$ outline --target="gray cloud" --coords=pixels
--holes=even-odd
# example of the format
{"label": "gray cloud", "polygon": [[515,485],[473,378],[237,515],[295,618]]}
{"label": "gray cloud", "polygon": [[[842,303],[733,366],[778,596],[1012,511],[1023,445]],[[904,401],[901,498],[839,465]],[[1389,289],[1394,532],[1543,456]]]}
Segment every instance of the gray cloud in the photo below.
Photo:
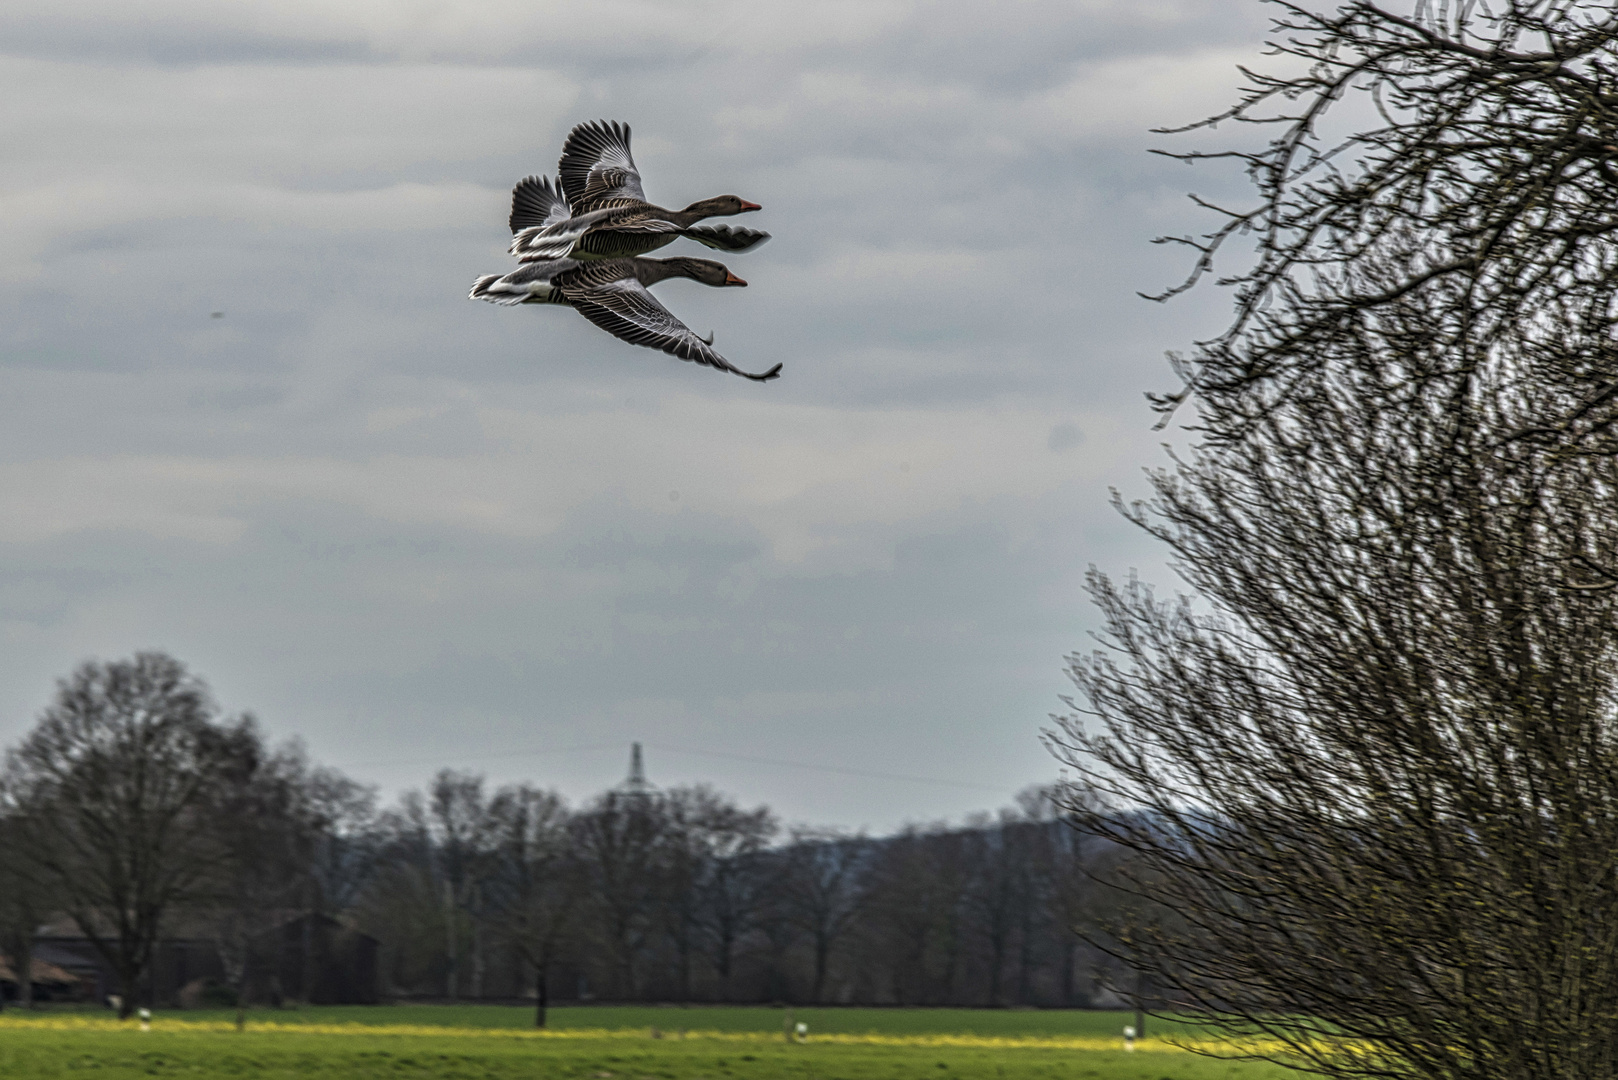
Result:
{"label": "gray cloud", "polygon": [[[1247,2],[1031,3],[995,10],[965,3],[420,5],[90,3],[2,14],[0,275],[0,637],[0,738],[24,731],[58,677],[83,657],[169,647],[212,680],[221,699],[390,787],[415,783],[440,761],[587,791],[616,779],[630,738],[655,744],[654,779],[708,779],[802,819],[877,825],[963,813],[1055,773],[1036,736],[1063,689],[1061,654],[1086,645],[1085,566],[1159,568],[1159,557],[1106,506],[1109,485],[1139,491],[1138,467],[1161,460],[1140,392],[1170,383],[1160,355],[1218,327],[1227,298],[1211,288],[1164,308],[1134,296],[1176,279],[1184,258],[1147,240],[1208,227],[1183,194],[1239,199],[1241,177],[1148,157],[1149,127],[1193,118],[1224,101],[1262,34],[1261,9]],[[773,242],[733,261],[748,290],[659,286],[668,304],[741,366],[787,365],[782,381],[757,387],[613,341],[567,310],[498,309],[464,299],[472,277],[503,267],[508,186],[524,173],[549,170],[570,125],[600,115],[630,120],[650,196],[672,204],[729,191],[760,201]],[[947,778],[966,786],[899,784],[704,756],[700,751]]]}

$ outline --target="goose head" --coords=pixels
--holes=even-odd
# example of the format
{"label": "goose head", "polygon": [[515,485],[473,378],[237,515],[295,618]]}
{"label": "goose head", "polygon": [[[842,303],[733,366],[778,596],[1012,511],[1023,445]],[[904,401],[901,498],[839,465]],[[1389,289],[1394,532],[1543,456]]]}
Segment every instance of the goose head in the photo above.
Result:
{"label": "goose head", "polygon": [[747,282],[731,273],[726,266],[716,261],[689,257],[677,257],[662,260],[670,275],[686,277],[712,287],[722,287],[726,286],[745,287]]}
{"label": "goose head", "polygon": [[698,214],[705,217],[720,216],[731,216],[746,212],[763,209],[759,204],[749,202],[733,195],[724,195],[691,203],[683,213]]}

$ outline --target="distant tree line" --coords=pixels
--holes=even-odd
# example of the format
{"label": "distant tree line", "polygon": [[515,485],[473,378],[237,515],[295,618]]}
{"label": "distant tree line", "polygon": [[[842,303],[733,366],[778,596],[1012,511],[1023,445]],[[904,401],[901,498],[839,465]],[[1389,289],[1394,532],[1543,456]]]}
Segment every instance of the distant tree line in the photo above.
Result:
{"label": "distant tree line", "polygon": [[1120,979],[1097,927],[1122,896],[1093,882],[1120,849],[1073,830],[1048,791],[1030,790],[1011,808],[959,827],[913,826],[887,838],[781,823],[769,807],[746,808],[706,785],[657,789],[636,777],[574,808],[553,792],[524,783],[492,788],[480,776],[446,769],[390,807],[380,807],[374,790],[313,762],[296,743],[272,748],[252,716],[222,717],[204,684],[171,656],[145,652],[122,662],[85,664],[64,681],[33,731],[7,753],[0,793],[0,949],[26,970],[34,929],[50,918],[70,920],[116,971],[125,1013],[142,999],[142,977],[167,926],[178,920],[210,937],[237,998],[297,996],[253,971],[252,940],[294,916],[327,916],[378,939],[383,993],[400,998],[534,1000],[541,1024],[547,1000],[791,1002],[1080,1006],[1098,1002]]}

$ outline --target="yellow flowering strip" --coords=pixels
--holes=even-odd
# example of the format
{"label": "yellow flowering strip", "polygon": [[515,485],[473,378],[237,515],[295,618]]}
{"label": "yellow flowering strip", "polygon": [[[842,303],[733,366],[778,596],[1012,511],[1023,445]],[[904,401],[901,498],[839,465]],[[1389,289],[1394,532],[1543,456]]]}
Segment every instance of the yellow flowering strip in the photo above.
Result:
{"label": "yellow flowering strip", "polygon": [[[479,1028],[406,1024],[377,1025],[318,1023],[291,1023],[251,1019],[247,1029],[256,1033],[391,1037],[417,1036],[555,1041],[618,1040],[628,1037],[647,1038],[649,1029],[567,1028],[563,1029]],[[1049,1049],[1090,1051],[1118,1051],[1124,1047],[1122,1038],[1107,1036],[991,1036],[968,1034],[891,1034],[873,1033],[811,1033],[805,1041],[817,1044],[986,1049]],[[28,1016],[0,1015],[0,1030],[140,1032],[136,1022],[89,1016]],[[737,1043],[782,1042],[782,1036],[760,1031],[687,1030],[682,1034],[665,1030],[660,1033],[666,1038]],[[1210,1039],[1141,1039],[1134,1044],[1141,1052],[1227,1051],[1234,1048],[1230,1041]],[[235,1023],[227,1020],[189,1020],[163,1016],[152,1019],[151,1030],[163,1032],[235,1032]],[[1249,1053],[1262,1049],[1258,1043],[1244,1043],[1241,1048]]]}

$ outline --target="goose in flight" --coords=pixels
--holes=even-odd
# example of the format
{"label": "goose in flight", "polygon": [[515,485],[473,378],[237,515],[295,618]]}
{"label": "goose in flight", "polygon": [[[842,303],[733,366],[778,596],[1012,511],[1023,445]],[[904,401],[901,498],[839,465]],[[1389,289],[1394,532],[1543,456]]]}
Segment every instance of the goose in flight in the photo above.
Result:
{"label": "goose in flight", "polygon": [[679,257],[667,259],[631,258],[583,261],[573,258],[525,261],[518,269],[505,275],[487,275],[476,280],[468,297],[505,305],[544,303],[571,306],[591,322],[624,341],[660,350],[680,358],[732,373],[754,381],[767,381],[779,377],[781,363],[760,375],[737,369],[712,348],[712,336],[701,338],[663,306],[650,292],[648,286],[671,277],[686,277],[714,287],[747,285],[721,264],[711,260]]}
{"label": "goose in flight", "polygon": [[[647,202],[630,150],[630,129],[625,123],[598,121],[576,126],[566,140],[558,167],[558,191],[543,182],[549,198],[565,207],[567,216],[529,219],[518,229],[514,197],[512,255],[528,261],[569,257],[586,260],[631,257],[647,253],[684,236],[719,250],[743,252],[770,238],[767,232],[727,226],[697,226],[708,217],[729,216],[762,209],[731,194],[698,201],[681,210],[669,210]],[[518,186],[536,181],[532,176]]]}

